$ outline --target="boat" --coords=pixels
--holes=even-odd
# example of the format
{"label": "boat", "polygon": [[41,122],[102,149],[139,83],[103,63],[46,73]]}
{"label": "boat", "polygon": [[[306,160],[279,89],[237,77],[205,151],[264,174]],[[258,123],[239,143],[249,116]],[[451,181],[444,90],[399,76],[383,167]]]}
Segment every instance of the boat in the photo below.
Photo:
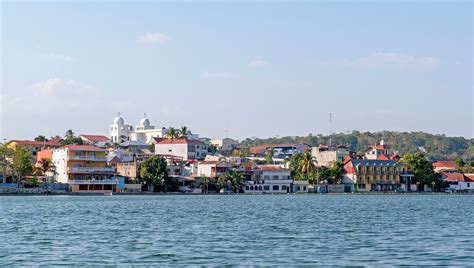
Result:
{"label": "boat", "polygon": [[103,194],[106,196],[112,196],[113,195],[112,192],[107,192]]}

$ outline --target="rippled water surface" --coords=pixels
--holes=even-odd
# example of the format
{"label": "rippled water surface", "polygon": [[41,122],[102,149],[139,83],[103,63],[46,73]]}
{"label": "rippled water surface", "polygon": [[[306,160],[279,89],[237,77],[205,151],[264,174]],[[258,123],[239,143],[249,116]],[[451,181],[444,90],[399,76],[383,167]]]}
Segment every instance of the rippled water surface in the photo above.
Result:
{"label": "rippled water surface", "polygon": [[22,196],[0,197],[0,266],[13,265],[101,265],[116,264],[225,265],[302,265],[306,264],[335,265],[474,265],[474,196],[442,195],[330,195],[181,196]]}

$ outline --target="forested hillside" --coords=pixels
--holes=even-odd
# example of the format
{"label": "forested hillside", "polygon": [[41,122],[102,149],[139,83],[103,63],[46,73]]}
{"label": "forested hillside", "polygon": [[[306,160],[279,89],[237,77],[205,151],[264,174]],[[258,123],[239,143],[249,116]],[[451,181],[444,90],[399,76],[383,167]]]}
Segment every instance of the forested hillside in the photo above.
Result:
{"label": "forested hillside", "polygon": [[[467,139],[463,137],[447,137],[444,135],[435,135],[422,132],[403,132],[385,131],[372,133],[370,132],[362,132],[354,131],[351,133],[336,133],[332,135],[332,144],[341,144],[349,146],[352,150],[361,152],[371,144],[378,143],[383,139],[392,149],[401,155],[406,153],[423,152],[431,160],[440,160],[462,158],[466,160],[474,158],[474,139]],[[305,143],[313,146],[321,144],[329,144],[329,136],[318,135],[318,136],[309,135],[307,136],[293,136],[269,138],[264,139],[256,138],[248,138],[240,142],[240,147],[248,147],[255,146],[267,143]]]}

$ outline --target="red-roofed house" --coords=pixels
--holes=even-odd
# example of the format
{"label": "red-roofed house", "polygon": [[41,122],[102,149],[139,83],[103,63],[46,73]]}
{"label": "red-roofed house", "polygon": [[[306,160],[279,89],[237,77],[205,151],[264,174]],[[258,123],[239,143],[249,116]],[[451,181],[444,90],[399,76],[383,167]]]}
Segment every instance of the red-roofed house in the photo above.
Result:
{"label": "red-roofed house", "polygon": [[100,146],[104,146],[111,143],[111,141],[107,136],[101,135],[91,135],[81,134],[80,137],[85,143]]}
{"label": "red-roofed house", "polygon": [[[375,144],[368,147],[365,151],[365,158],[371,160],[392,160],[388,157],[389,153],[389,146],[385,145],[384,140],[381,140],[379,145]],[[382,159],[378,158],[382,157]],[[381,156],[384,155],[384,157]]]}
{"label": "red-roofed house", "polygon": [[52,155],[53,164],[55,165],[56,169],[55,180],[61,183],[69,183],[70,187],[73,192],[113,192],[117,191],[118,180],[112,178],[116,173],[115,168],[108,167],[107,164],[106,150],[92,145],[77,145],[71,144],[53,150]]}
{"label": "red-roofed house", "polygon": [[450,172],[459,173],[460,171],[455,161],[437,161],[433,163],[434,171],[438,173],[443,172]]}
{"label": "red-roofed house", "polygon": [[443,181],[449,182],[451,184],[450,185],[449,189],[453,192],[474,192],[474,174],[466,174],[450,172],[442,172],[441,174]]}
{"label": "red-roofed house", "polygon": [[164,139],[155,142],[155,154],[162,155],[173,155],[178,157],[182,157],[183,160],[202,160],[206,157],[208,150],[207,145],[203,142],[198,140],[184,139]]}

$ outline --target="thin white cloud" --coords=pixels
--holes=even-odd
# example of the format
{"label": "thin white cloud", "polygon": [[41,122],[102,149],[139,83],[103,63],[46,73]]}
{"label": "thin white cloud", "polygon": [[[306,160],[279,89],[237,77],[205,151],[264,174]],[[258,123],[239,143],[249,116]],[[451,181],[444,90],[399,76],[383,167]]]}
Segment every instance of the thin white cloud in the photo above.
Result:
{"label": "thin white cloud", "polygon": [[100,91],[94,87],[80,82],[76,80],[72,80],[57,78],[52,78],[31,85],[29,89],[20,95],[14,95],[8,96],[9,100],[5,108],[10,114],[19,113],[19,114],[24,113],[38,112],[47,114],[57,112],[58,110],[65,111],[73,111],[78,108],[91,106],[100,107]]}
{"label": "thin white cloud", "polygon": [[433,57],[417,56],[394,52],[376,52],[367,56],[361,57],[357,59],[348,59],[335,61],[331,62],[332,64],[339,65],[354,67],[377,68],[375,69],[384,68],[397,68],[401,69],[422,70],[432,70],[438,68],[441,62],[440,58]]}
{"label": "thin white cloud", "polygon": [[242,75],[236,73],[228,72],[204,72],[201,77],[204,79],[209,80],[232,80],[241,79],[242,77]]}
{"label": "thin white cloud", "polygon": [[71,56],[66,55],[64,54],[51,52],[51,53],[48,54],[48,57],[53,60],[69,62],[75,61],[75,58]]}
{"label": "thin white cloud", "polygon": [[265,60],[259,59],[253,59],[255,60],[251,60],[248,64],[250,66],[264,66],[268,64]]}
{"label": "thin white cloud", "polygon": [[169,38],[167,35],[160,33],[148,33],[137,37],[136,40],[139,43],[159,43],[161,44],[166,42],[170,39]]}

